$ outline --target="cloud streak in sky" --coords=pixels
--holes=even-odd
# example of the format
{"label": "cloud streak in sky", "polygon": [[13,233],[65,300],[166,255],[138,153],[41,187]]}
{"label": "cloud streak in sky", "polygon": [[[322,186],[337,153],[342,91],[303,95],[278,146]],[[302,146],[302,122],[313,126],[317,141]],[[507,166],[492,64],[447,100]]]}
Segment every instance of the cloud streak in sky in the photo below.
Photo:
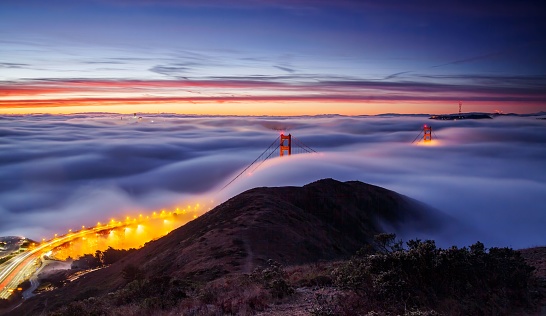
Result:
{"label": "cloud streak in sky", "polygon": [[[97,105],[142,103],[218,101],[228,102],[247,101],[330,101],[366,102],[371,101],[462,101],[514,102],[535,103],[539,109],[546,100],[546,93],[543,86],[546,79],[540,76],[512,77],[480,76],[470,77],[474,84],[456,83],[449,84],[438,82],[447,79],[440,76],[423,78],[436,80],[434,82],[414,81],[358,80],[347,78],[316,78],[312,81],[305,77],[293,76],[269,77],[213,78],[206,80],[104,80],[78,79],[64,80],[46,79],[23,82],[0,82],[0,107],[7,108],[29,107],[84,106]],[[451,81],[457,77],[448,77]]]}
{"label": "cloud streak in sky", "polygon": [[[544,121],[532,118],[504,117],[478,121],[430,121],[423,117],[351,117],[335,116],[313,117],[209,117],[170,115],[146,115],[139,121],[130,116],[81,114],[65,116],[45,115],[0,117],[0,235],[25,235],[38,239],[72,228],[120,217],[196,202],[211,206],[245,190],[257,186],[300,185],[327,177],[343,180],[357,180],[385,187],[424,202],[453,217],[460,229],[434,235],[444,244],[468,244],[479,239],[490,245],[522,247],[544,244],[543,230],[546,220],[542,202],[546,192],[546,126]],[[257,156],[278,136],[279,130],[285,130],[316,150],[319,154],[277,158],[267,161],[251,175],[245,174],[224,190],[219,190]],[[424,123],[431,124],[438,139],[434,146],[410,145]]]}

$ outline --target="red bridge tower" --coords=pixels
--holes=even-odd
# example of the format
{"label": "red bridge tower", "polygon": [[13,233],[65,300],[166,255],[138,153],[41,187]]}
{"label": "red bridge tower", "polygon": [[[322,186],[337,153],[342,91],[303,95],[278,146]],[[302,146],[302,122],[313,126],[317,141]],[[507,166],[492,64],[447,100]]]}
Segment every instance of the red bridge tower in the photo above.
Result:
{"label": "red bridge tower", "polygon": [[430,126],[424,125],[423,132],[424,130],[424,134],[423,138],[424,142],[430,142],[432,139],[432,127]]}
{"label": "red bridge tower", "polygon": [[283,134],[281,134],[280,137],[280,155],[281,157],[285,155],[285,150],[289,156],[290,154],[291,156],[291,135],[290,133],[287,137]]}

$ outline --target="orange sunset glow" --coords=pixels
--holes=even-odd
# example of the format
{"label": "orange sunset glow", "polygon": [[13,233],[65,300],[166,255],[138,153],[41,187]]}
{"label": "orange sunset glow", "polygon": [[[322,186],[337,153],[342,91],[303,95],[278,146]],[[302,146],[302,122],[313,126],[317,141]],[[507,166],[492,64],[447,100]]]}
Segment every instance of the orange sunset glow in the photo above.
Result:
{"label": "orange sunset glow", "polygon": [[411,114],[420,113],[451,113],[462,99],[465,103],[465,110],[469,112],[493,112],[500,107],[505,112],[525,113],[539,110],[543,103],[535,96],[522,96],[518,94],[475,89],[463,86],[449,86],[438,84],[430,84],[425,91],[413,91],[413,84],[381,83],[373,80],[355,81],[349,80],[321,82],[285,80],[229,80],[59,80],[53,81],[39,80],[17,83],[0,83],[0,114],[24,114],[41,113],[64,114],[88,112],[133,113],[156,113],[160,112],[199,115],[244,115],[261,116],[265,115],[282,116],[331,114],[352,115],[373,115],[387,113]]}

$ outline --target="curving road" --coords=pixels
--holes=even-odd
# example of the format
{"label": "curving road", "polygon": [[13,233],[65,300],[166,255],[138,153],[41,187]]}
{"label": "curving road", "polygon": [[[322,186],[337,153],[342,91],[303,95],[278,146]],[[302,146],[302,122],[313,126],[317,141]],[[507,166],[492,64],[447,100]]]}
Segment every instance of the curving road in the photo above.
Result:
{"label": "curving road", "polygon": [[[18,285],[32,277],[39,269],[38,264],[42,255],[55,248],[63,244],[82,237],[104,231],[138,224],[144,222],[158,220],[162,220],[177,215],[186,214],[184,210],[183,213],[173,212],[167,213],[163,211],[159,214],[154,213],[150,218],[144,218],[141,214],[139,219],[135,218],[132,222],[128,217],[126,222],[116,222],[112,219],[112,223],[91,228],[84,229],[61,236],[45,242],[33,249],[19,254],[14,257],[0,266],[0,298],[8,298],[17,287]],[[197,217],[194,214],[193,218]],[[199,205],[197,203],[196,209]]]}
{"label": "curving road", "polygon": [[82,230],[55,238],[49,241],[44,242],[35,248],[26,252],[19,254],[10,260],[0,266],[0,298],[8,298],[16,287],[24,281],[28,279],[36,272],[37,268],[35,263],[39,259],[41,255],[67,242],[79,238],[105,230],[122,227],[127,225],[122,223],[123,224],[114,224]]}

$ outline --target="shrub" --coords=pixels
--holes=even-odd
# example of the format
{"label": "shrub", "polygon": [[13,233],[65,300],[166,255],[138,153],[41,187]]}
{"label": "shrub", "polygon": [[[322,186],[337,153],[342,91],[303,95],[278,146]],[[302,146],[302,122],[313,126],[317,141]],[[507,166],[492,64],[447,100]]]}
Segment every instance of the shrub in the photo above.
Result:
{"label": "shrub", "polygon": [[49,314],[49,316],[103,316],[108,315],[109,307],[100,300],[95,298],[90,298],[85,300],[81,301],[72,302]]}
{"label": "shrub", "polygon": [[136,279],[128,283],[124,288],[109,295],[114,304],[118,306],[135,303],[140,305],[143,309],[165,309],[173,307],[182,299],[188,297],[187,292],[190,286],[187,282],[166,276],[161,276],[148,279]]}
{"label": "shrub", "polygon": [[339,303],[337,302],[335,297],[332,297],[321,294],[315,294],[315,303],[313,307],[309,311],[310,315],[315,316],[333,316],[339,314],[338,309]]}
{"label": "shrub", "polygon": [[331,273],[333,264],[332,262],[319,262],[312,264],[308,264],[297,266],[293,266],[284,270],[286,273],[288,282],[294,287],[321,287],[332,286],[333,284]]}
{"label": "shrub", "polygon": [[97,250],[94,255],[92,254],[85,254],[72,262],[71,269],[92,269],[112,264],[122,259],[137,250],[133,248],[126,250],[122,249],[118,250],[108,246],[108,249],[104,251]]}
{"label": "shrub", "polygon": [[244,315],[249,314],[253,314],[257,311],[262,311],[267,307],[272,297],[268,290],[264,289],[262,285],[246,277],[240,276],[232,276],[219,279],[207,284],[200,290],[199,299],[199,304],[203,306],[214,307],[213,309],[224,314]]}
{"label": "shrub", "polygon": [[[533,269],[526,264],[518,252],[508,248],[492,248],[488,250],[479,242],[467,248],[454,247],[447,249],[437,248],[434,241],[413,240],[406,243],[409,249],[405,250],[400,247],[380,247],[380,253],[368,254],[359,253],[350,260],[333,271],[333,277],[336,285],[352,291],[369,303],[370,308],[401,313],[420,315],[424,314],[431,315],[435,313],[432,309],[436,308],[451,311],[454,300],[458,304],[457,309],[464,314],[504,314],[515,308],[528,306],[531,302],[529,287]],[[386,245],[394,240],[393,234],[390,238],[381,237],[383,241],[387,241]]]}
{"label": "shrub", "polygon": [[290,286],[286,279],[286,274],[281,264],[273,260],[269,259],[267,262],[267,267],[263,268],[259,267],[254,270],[250,276],[252,280],[260,284],[270,291],[271,295],[276,298],[282,298],[290,295],[294,293],[294,289]]}
{"label": "shrub", "polygon": [[124,258],[128,255],[136,251],[136,249],[132,248],[127,250],[123,249],[115,249],[111,247],[107,247],[109,248],[103,252],[97,251],[95,255],[96,257],[100,259],[103,265],[109,265],[114,263]]}
{"label": "shrub", "polygon": [[101,263],[99,259],[91,254],[86,254],[84,255],[78,259],[73,261],[71,265],[72,270],[73,269],[93,269],[101,266]]}
{"label": "shrub", "polygon": [[372,244],[376,251],[380,253],[389,253],[403,250],[403,241],[401,240],[396,241],[396,235],[391,233],[381,233],[374,236],[373,244]]}
{"label": "shrub", "polygon": [[144,274],[142,270],[138,267],[133,264],[128,264],[123,268],[122,273],[122,277],[126,280],[130,282],[136,280],[141,280],[144,278]]}

